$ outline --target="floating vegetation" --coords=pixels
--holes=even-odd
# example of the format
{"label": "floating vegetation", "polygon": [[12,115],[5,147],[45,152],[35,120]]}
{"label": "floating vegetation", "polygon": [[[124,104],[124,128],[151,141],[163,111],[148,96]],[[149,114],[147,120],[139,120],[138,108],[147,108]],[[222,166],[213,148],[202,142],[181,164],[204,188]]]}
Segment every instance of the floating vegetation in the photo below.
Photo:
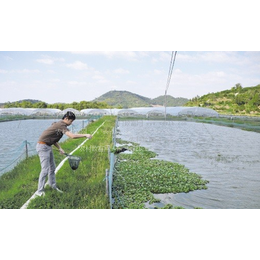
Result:
{"label": "floating vegetation", "polygon": [[[127,149],[132,151],[132,154],[121,153],[117,155],[117,160],[115,166],[113,178],[113,187],[112,196],[114,199],[113,208],[123,208],[140,209],[145,208],[145,203],[152,204],[156,202],[160,202],[160,200],[156,199],[153,194],[170,193],[176,193],[187,192],[196,190],[207,189],[206,185],[208,181],[202,179],[202,177],[197,174],[191,172],[184,166],[177,163],[170,162],[156,159],[156,153],[148,150],[134,143],[130,147],[128,141]],[[173,208],[170,203],[163,207],[166,208]]]}

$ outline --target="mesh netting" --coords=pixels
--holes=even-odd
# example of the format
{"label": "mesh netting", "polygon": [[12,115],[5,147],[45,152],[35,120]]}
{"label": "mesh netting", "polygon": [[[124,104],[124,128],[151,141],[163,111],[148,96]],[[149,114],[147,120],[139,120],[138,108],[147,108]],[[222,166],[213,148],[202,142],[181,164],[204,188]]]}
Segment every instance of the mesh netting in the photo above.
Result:
{"label": "mesh netting", "polygon": [[207,117],[217,117],[220,115],[217,112],[212,109],[205,108],[199,107],[188,107],[190,108],[182,109],[178,114],[178,116],[184,116]]}
{"label": "mesh netting", "polygon": [[81,158],[76,156],[71,156],[71,154],[68,158],[70,166],[72,170],[76,170],[78,167],[81,160]]}
{"label": "mesh netting", "polygon": [[58,109],[49,109],[41,108],[43,109],[31,108],[4,108],[0,110],[0,115],[6,115],[4,116],[13,115],[22,115],[27,116],[34,115],[32,116],[41,115],[47,115],[51,116],[59,114],[62,111]]}
{"label": "mesh netting", "polygon": [[132,109],[123,109],[118,112],[118,116],[134,116],[138,115],[138,113]]}
{"label": "mesh netting", "polygon": [[0,116],[15,115],[37,115],[41,116],[50,115],[50,116],[57,115],[64,115],[67,111],[71,111],[76,115],[108,115],[131,116],[148,116],[146,117],[153,116],[161,116],[165,114],[165,110],[167,115],[176,116],[193,116],[214,117],[218,117],[218,113],[212,109],[205,108],[199,107],[166,107],[166,111],[164,107],[134,107],[136,108],[124,109],[84,109],[80,111],[72,108],[69,108],[62,111],[58,109],[41,109],[19,108],[12,108],[0,109]]}

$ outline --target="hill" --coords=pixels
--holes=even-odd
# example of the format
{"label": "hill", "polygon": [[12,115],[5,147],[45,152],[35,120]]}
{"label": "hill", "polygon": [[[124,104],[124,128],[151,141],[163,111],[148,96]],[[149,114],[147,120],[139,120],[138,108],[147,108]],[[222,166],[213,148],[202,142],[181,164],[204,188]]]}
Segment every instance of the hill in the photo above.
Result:
{"label": "hill", "polygon": [[111,106],[116,107],[126,108],[133,107],[138,107],[149,106],[150,99],[133,93],[126,91],[110,91],[93,100],[92,102],[104,102]]}
{"label": "hill", "polygon": [[[182,106],[188,102],[189,100],[186,98],[178,97],[176,98],[169,95],[166,96],[167,102],[167,106],[172,106],[170,107],[178,106]],[[164,105],[165,101],[165,96],[163,95],[161,96],[160,96],[156,98],[152,99],[152,104],[157,105]]]}
{"label": "hill", "polygon": [[260,85],[255,86],[251,87],[247,87],[243,88],[239,83],[233,87],[229,90],[214,93],[210,93],[206,95],[200,97],[198,96],[190,100],[185,106],[197,106],[211,108],[222,114],[228,114],[251,115],[260,115]]}
{"label": "hill", "polygon": [[31,108],[37,107],[38,108],[47,108],[47,103],[44,102],[39,100],[29,99],[23,99],[25,100],[21,100],[13,102],[7,102],[3,104],[3,107],[8,108],[14,107]]}
{"label": "hill", "polygon": [[24,106],[22,107],[27,107],[28,104],[30,107],[34,104],[39,103],[43,103],[43,102],[39,100],[29,99],[23,99],[25,100],[21,100],[13,102],[0,103],[0,108],[9,107],[16,107],[20,106],[18,107]]}
{"label": "hill", "polygon": [[[148,107],[158,105],[164,105],[164,96],[160,96],[154,99],[152,99],[133,93],[126,91],[109,91],[103,95],[98,98],[95,99],[91,102],[104,102],[111,106],[116,107],[122,108],[139,107]],[[188,99],[182,98],[175,98],[171,96],[167,95],[167,106],[181,106],[187,102],[188,102]]]}

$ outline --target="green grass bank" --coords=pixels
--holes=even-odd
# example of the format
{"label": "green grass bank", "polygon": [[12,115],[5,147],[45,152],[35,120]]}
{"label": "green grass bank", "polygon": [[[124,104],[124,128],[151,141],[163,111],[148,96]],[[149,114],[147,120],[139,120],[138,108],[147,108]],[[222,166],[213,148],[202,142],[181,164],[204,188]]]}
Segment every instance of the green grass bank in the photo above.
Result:
{"label": "green grass bank", "polygon": [[[45,197],[38,197],[30,202],[27,208],[34,209],[70,209],[93,208],[97,209],[110,207],[108,199],[106,195],[106,184],[104,180],[105,174],[105,170],[109,168],[108,149],[112,143],[112,130],[115,124],[116,117],[106,116],[88,125],[88,126],[80,132],[93,134],[98,127],[105,122],[103,126],[96,132],[92,139],[89,140],[73,154],[82,158],[78,169],[74,171],[70,168],[68,160],[58,172],[56,176],[57,186],[65,192],[61,194],[47,187]],[[24,203],[28,200],[37,189],[39,173],[41,169],[39,159],[37,155],[35,155],[22,162],[11,171],[5,174],[0,177],[0,208],[4,209],[16,209],[21,208]],[[68,154],[82,143],[84,139],[68,139],[60,145]],[[65,157],[57,151],[53,148],[56,166],[62,161]]]}

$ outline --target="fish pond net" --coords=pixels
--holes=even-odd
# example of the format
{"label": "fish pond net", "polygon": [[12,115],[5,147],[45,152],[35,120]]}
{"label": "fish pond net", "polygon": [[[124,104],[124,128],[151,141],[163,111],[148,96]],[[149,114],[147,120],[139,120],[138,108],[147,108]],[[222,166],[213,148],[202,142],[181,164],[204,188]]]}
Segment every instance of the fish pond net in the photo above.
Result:
{"label": "fish pond net", "polygon": [[190,108],[185,108],[181,110],[178,114],[178,116],[182,116],[199,117],[219,117],[219,115],[215,110],[206,108],[198,107],[188,107]]}
{"label": "fish pond net", "polygon": [[70,155],[68,155],[69,164],[72,170],[76,170],[79,166],[80,160],[81,162],[81,157],[74,156]]}

